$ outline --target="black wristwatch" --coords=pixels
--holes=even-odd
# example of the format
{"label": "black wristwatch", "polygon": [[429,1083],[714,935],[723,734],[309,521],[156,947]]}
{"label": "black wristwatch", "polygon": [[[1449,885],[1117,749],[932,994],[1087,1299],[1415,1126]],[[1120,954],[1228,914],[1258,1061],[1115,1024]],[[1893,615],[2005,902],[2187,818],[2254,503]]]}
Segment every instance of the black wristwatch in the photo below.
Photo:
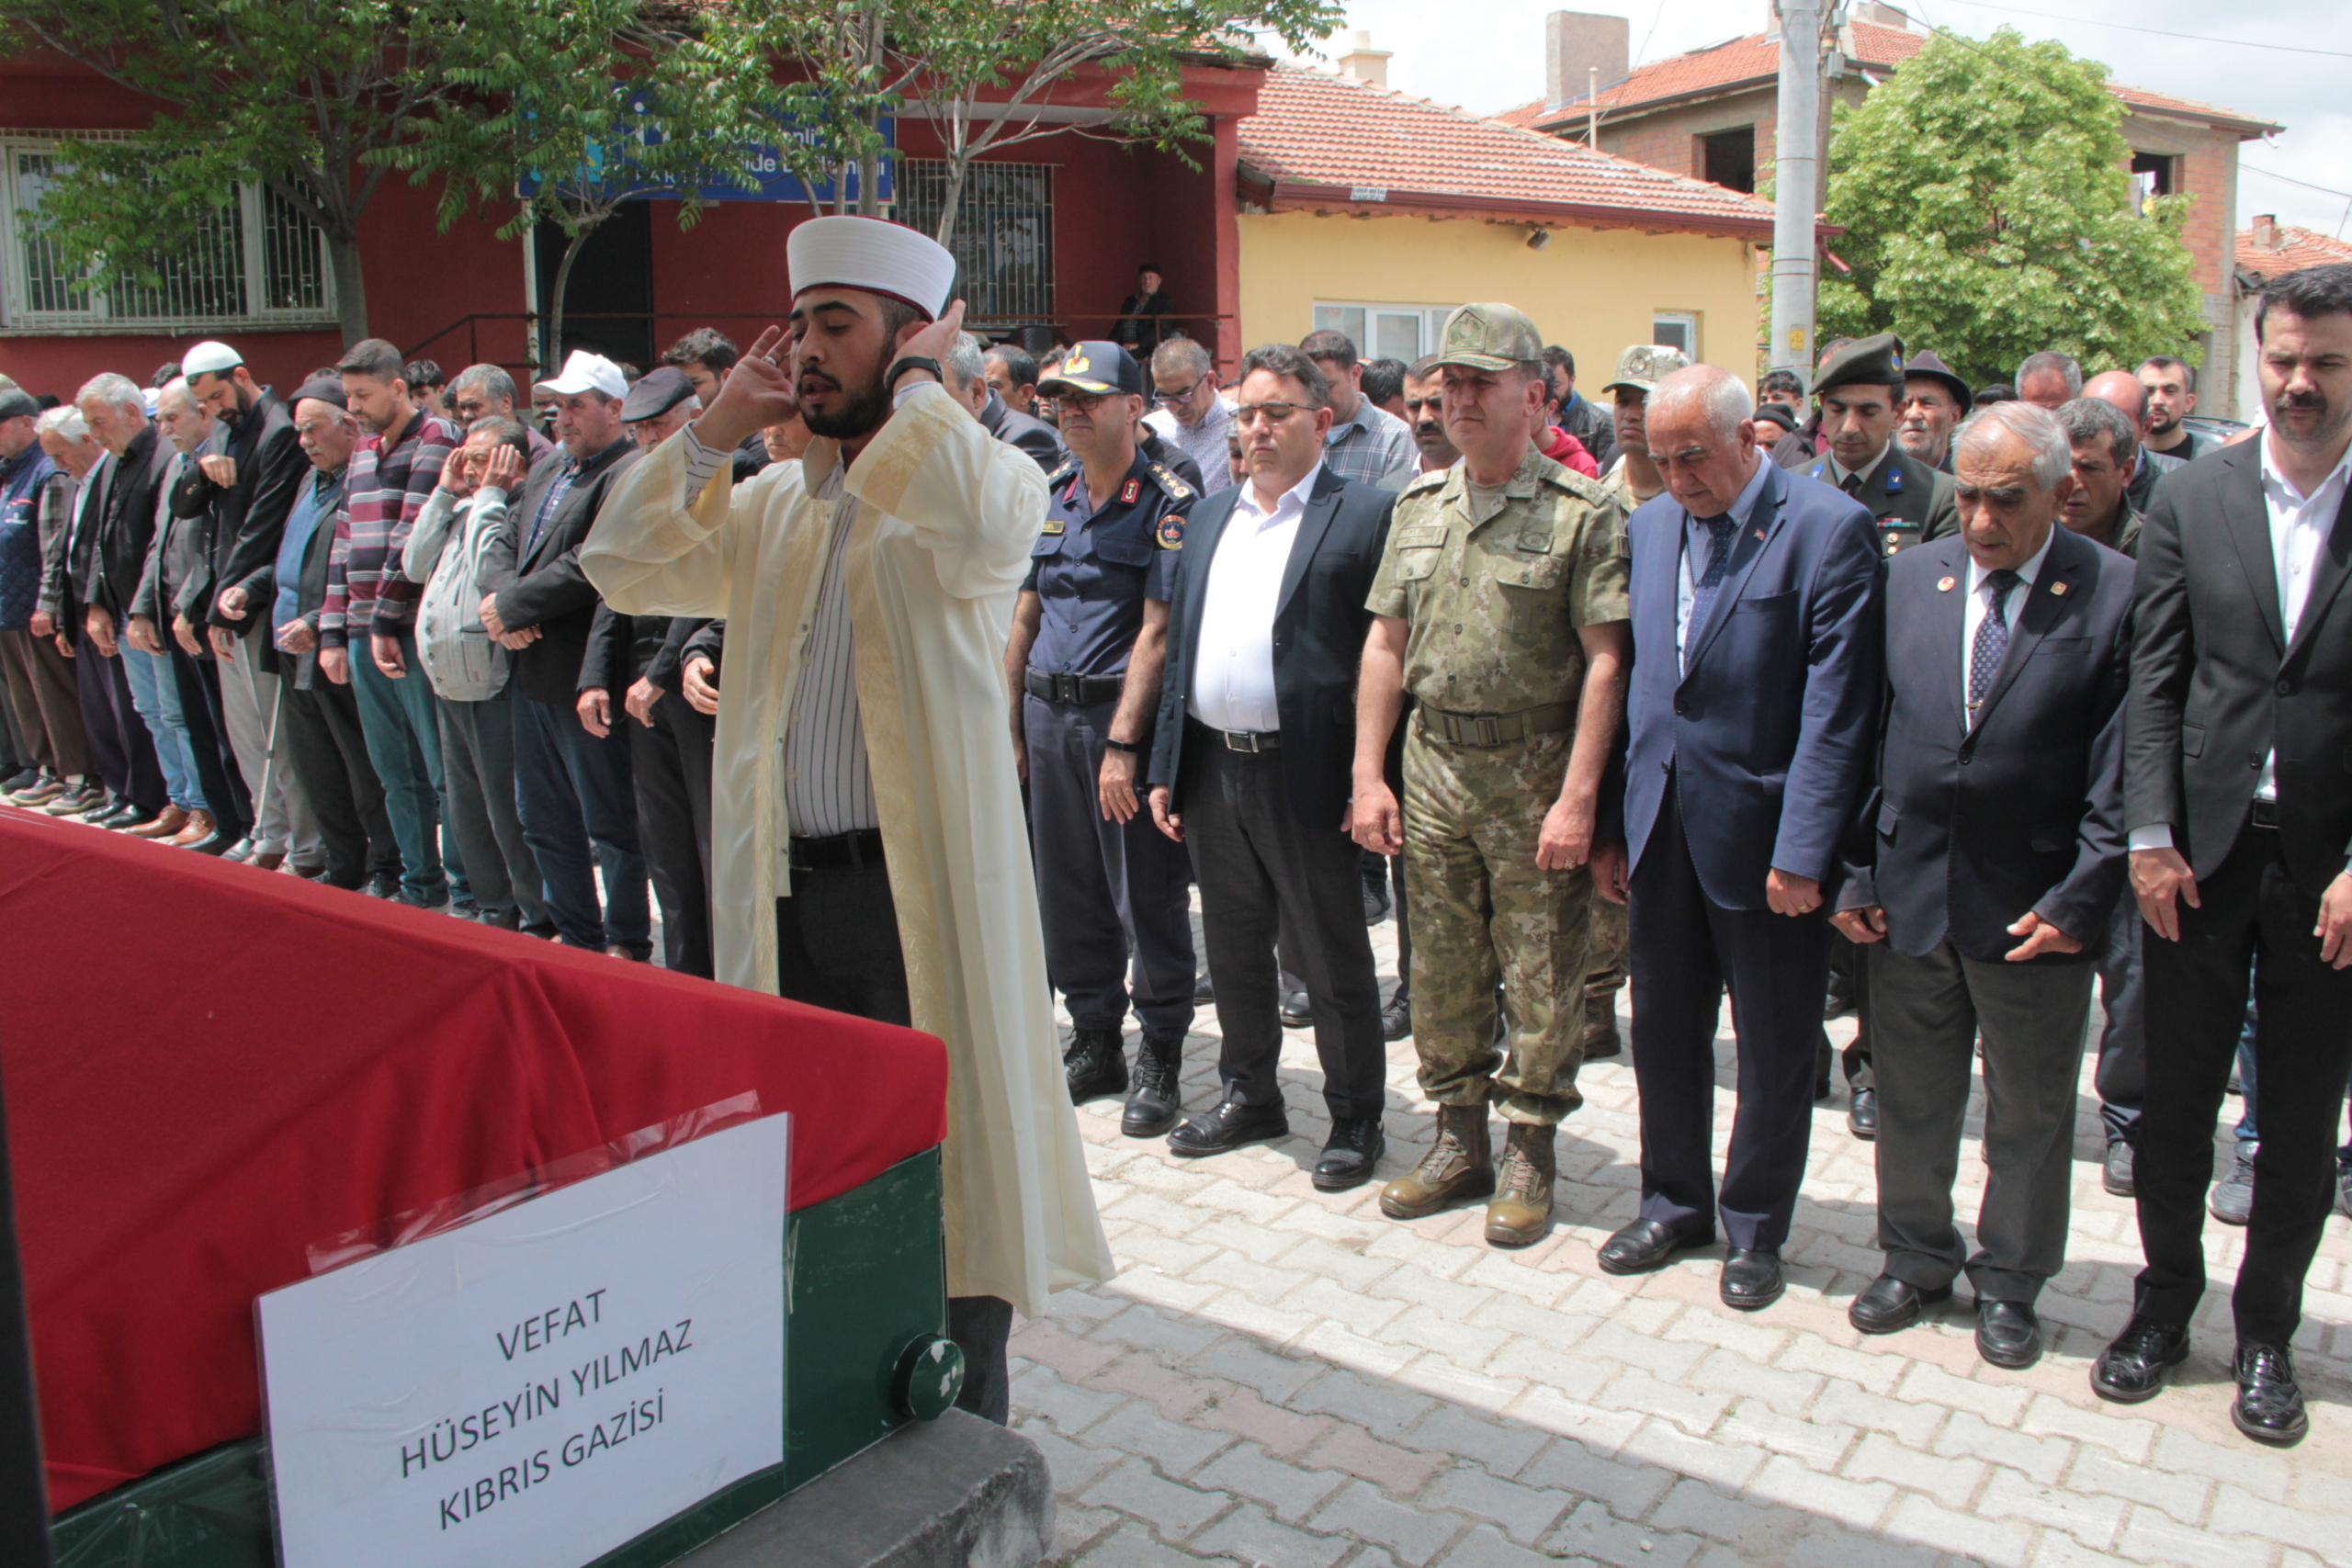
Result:
{"label": "black wristwatch", "polygon": [[898,359],[890,365],[885,378],[885,385],[895,395],[899,380],[903,374],[910,370],[922,370],[930,372],[943,387],[946,384],[944,370],[938,361],[925,356],[906,355]]}
{"label": "black wristwatch", "polygon": [[1108,749],[1133,756],[1139,755],[1139,747],[1136,744],[1116,739],[1106,736],[1103,742]]}

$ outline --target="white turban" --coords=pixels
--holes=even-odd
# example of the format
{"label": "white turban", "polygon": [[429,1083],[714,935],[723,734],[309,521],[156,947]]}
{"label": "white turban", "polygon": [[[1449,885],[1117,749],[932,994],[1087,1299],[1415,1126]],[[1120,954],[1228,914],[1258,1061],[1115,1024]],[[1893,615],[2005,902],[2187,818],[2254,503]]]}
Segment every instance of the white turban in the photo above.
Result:
{"label": "white turban", "polygon": [[948,303],[956,275],[955,255],[932,239],[905,225],[856,216],[828,216],[803,220],[786,237],[790,288],[795,298],[810,288],[828,285],[858,288],[897,299],[935,321]]}

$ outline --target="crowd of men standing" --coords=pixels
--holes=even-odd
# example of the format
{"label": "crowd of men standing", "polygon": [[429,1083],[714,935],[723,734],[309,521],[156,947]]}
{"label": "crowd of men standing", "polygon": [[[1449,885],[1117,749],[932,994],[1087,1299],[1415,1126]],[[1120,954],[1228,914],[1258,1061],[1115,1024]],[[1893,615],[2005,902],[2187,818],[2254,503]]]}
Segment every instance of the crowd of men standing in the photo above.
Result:
{"label": "crowd of men standing", "polygon": [[[2265,425],[2211,450],[2184,425],[2194,379],[2170,357],[2091,378],[2060,354],[2029,356],[2009,386],[1979,389],[1889,335],[1827,345],[1810,381],[1767,376],[1758,405],[1731,371],[1633,344],[1596,404],[1577,392],[1575,362],[1510,305],[1463,306],[1424,361],[1364,363],[1339,333],[1251,350],[1224,388],[1201,344],[1080,342],[1040,360],[965,333],[930,371],[974,420],[1045,471],[1047,497],[1004,648],[1006,717],[1026,796],[1048,980],[1069,1011],[1069,1094],[1124,1097],[1123,1130],[1198,1158],[1289,1133],[1277,1067],[1284,1025],[1312,1028],[1332,1129],[1313,1177],[1328,1191],[1372,1180],[1384,1154],[1384,1041],[1412,1035],[1437,1135],[1379,1199],[1400,1220],[1482,1201],[1493,1246],[1544,1235],[1580,1064],[1621,1051],[1614,994],[1629,982],[1642,1130],[1640,1212],[1598,1250],[1602,1270],[1634,1274],[1722,1239],[1721,1298],[1749,1311],[1779,1299],[1815,1104],[1830,1087],[1826,1015],[1859,1014],[1844,1063],[1851,1132],[1877,1142],[1883,1271],[1849,1310],[1865,1333],[1905,1329],[1971,1280],[1980,1354],[2016,1368],[2041,1353],[2035,1296],[2064,1264],[2076,1077],[2097,979],[2107,1185],[2136,1199],[2147,1259],[2129,1321],[2092,1371],[2103,1396],[2147,1399],[2187,1354],[2205,1208],[2249,1228],[2235,1297],[2239,1428],[2283,1443],[2307,1429],[2288,1341],[2340,1171],[2335,1144],[2352,1055],[2351,633],[2352,267],[2319,267],[2274,281],[2256,317]],[[616,613],[581,564],[608,500],[642,454],[684,433],[694,485],[799,456],[811,434],[796,416],[718,452],[693,434],[737,359],[733,344],[705,329],[641,377],[584,351],[529,393],[488,364],[449,380],[369,339],[281,397],[223,343],[198,343],[149,388],[106,372],[58,405],[0,390],[0,651],[17,757],[14,804],[632,960],[650,959],[656,901],[669,967],[712,974],[711,778],[727,623]],[[795,870],[854,869],[880,853],[858,713],[794,701]],[[1951,1201],[1963,1118],[1981,1058],[1989,1182],[1968,1251]],[[1197,1003],[1214,997],[1222,1026],[1216,1104],[1184,1114],[1178,1073]],[[1714,1038],[1726,993],[1737,1038],[1736,1113],[1720,1176],[1712,1159]],[[848,690],[849,626],[817,615],[799,645],[816,690]],[[2244,1089],[2240,1168],[2211,1193],[2212,1131],[2229,1082]],[[1365,929],[1396,908],[1399,985],[1383,999]],[[800,976],[858,992],[854,962]]]}

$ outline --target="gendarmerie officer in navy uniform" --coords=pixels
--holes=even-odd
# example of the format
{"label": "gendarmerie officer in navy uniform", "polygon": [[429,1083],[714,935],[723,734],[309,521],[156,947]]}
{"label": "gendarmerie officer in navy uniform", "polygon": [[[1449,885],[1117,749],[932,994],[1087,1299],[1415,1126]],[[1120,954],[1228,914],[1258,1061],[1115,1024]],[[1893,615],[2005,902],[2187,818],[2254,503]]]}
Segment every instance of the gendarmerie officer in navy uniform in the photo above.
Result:
{"label": "gendarmerie officer in navy uniform", "polygon": [[[1803,471],[1820,482],[1838,488],[1867,508],[1875,521],[1881,555],[1889,559],[1908,547],[1960,532],[1954,479],[1905,453],[1895,439],[1907,381],[1901,344],[1894,333],[1881,333],[1843,344],[1823,358],[1814,381],[1827,452]],[[1850,1090],[1849,1127],[1857,1137],[1874,1140],[1878,1126],[1875,1083],[1872,1068],[1867,955],[1840,934],[1833,941],[1832,998],[1850,997],[1857,1014],[1857,1033],[1842,1063]],[[1827,1090],[1826,1035],[1820,1089]]]}
{"label": "gendarmerie officer in navy uniform", "polygon": [[1122,1131],[1135,1137],[1163,1134],[1180,1113],[1176,1082],[1182,1042],[1193,1018],[1194,955],[1189,914],[1187,852],[1158,831],[1138,794],[1160,692],[1174,570],[1195,488],[1139,451],[1134,434],[1144,383],[1138,364],[1115,343],[1080,342],[1038,390],[1058,400],[1069,458],[1049,477],[1049,505],[1019,600],[1007,654],[1015,748],[1030,788],[1034,846],[1048,979],[1066,1000],[1074,1029],[1064,1060],[1073,1101],[1128,1090],[1123,1029],[1131,998],[1144,1032]]}

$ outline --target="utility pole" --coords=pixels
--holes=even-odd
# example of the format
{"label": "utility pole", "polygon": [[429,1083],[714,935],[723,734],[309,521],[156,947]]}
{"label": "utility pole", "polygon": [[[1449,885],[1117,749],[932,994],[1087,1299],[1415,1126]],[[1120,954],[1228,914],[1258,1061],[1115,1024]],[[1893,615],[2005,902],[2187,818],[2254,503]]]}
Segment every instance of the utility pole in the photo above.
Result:
{"label": "utility pole", "polygon": [[1816,276],[1816,216],[1820,206],[1822,62],[1820,42],[1824,0],[1780,0],[1781,41],[1775,159],[1776,203],[1772,265],[1772,308],[1769,363],[1770,368],[1792,370],[1808,383],[1814,360]]}

